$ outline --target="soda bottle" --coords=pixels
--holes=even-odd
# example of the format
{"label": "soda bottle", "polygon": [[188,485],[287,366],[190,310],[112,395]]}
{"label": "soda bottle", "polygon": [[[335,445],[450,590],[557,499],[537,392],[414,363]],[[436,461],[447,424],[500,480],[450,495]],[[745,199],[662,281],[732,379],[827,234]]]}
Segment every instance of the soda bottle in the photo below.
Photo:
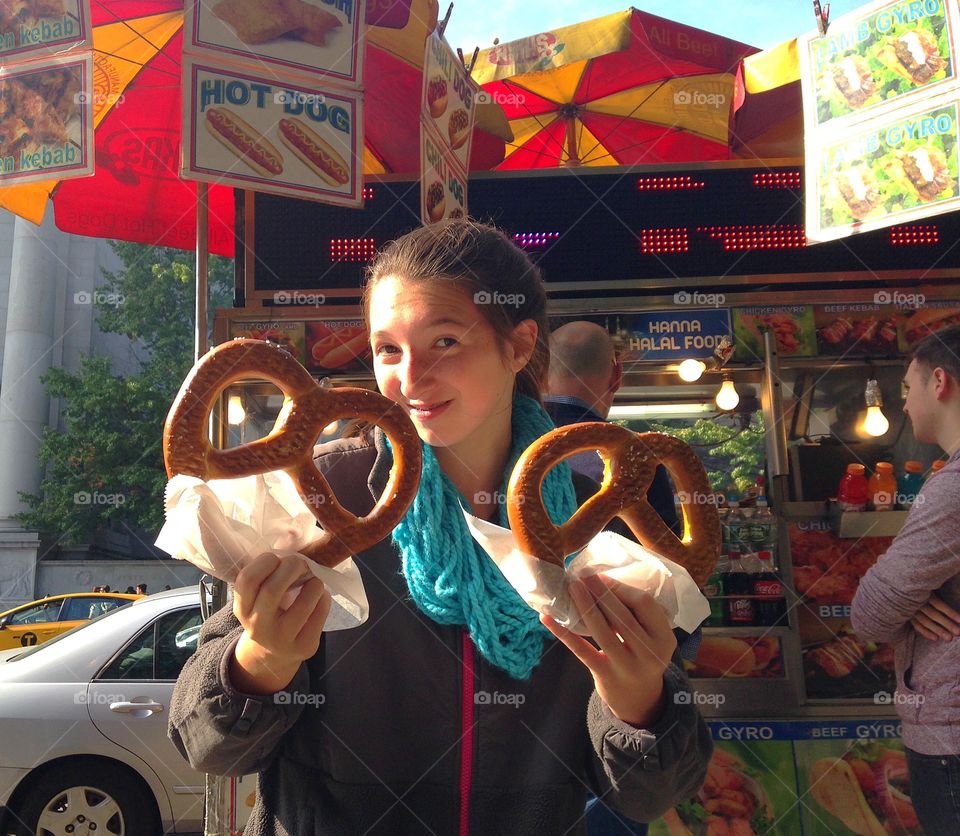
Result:
{"label": "soda bottle", "polygon": [[846,472],[839,485],[838,500],[841,510],[846,511],[861,511],[865,510],[868,497],[868,485],[864,474],[865,470],[864,464],[852,463],[847,466]]}
{"label": "soda bottle", "polygon": [[729,558],[725,555],[721,555],[712,573],[704,585],[703,592],[707,598],[710,606],[710,614],[705,622],[705,626],[722,626],[726,623],[724,602],[725,576],[729,570],[730,566]]}
{"label": "soda bottle", "polygon": [[946,462],[945,460],[937,460],[932,463],[930,471],[926,477],[929,478],[941,470],[945,466]]}
{"label": "soda bottle", "polygon": [[875,467],[875,471],[868,481],[868,490],[871,507],[876,511],[887,511],[893,509],[897,487],[896,479],[893,474],[893,465],[889,462],[878,462]]}
{"label": "soda bottle", "polygon": [[915,460],[905,462],[904,468],[905,472],[898,478],[898,489],[897,504],[906,509],[911,507],[922,486],[923,480],[922,474],[924,469],[922,462]]}
{"label": "soda bottle", "polygon": [[731,560],[730,569],[726,574],[725,592],[726,618],[728,626],[752,626],[755,622],[755,617],[751,573],[744,567],[742,556]]}
{"label": "soda bottle", "polygon": [[752,576],[756,625],[773,626],[786,622],[786,605],[782,581],[774,570],[772,551],[763,550],[757,553],[761,569]]}

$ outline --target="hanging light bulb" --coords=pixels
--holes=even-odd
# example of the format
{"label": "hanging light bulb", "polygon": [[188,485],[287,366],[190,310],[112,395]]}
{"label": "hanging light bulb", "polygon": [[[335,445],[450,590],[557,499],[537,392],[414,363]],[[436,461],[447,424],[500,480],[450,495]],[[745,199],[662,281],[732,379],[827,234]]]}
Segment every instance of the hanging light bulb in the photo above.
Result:
{"label": "hanging light bulb", "polygon": [[889,430],[889,422],[882,410],[882,397],[877,379],[868,379],[865,392],[865,399],[867,406],[866,416],[862,426],[863,432],[872,437],[878,437],[883,435]]}
{"label": "hanging light bulb", "polygon": [[244,422],[246,415],[240,395],[232,395],[228,398],[227,415],[228,423],[232,425],[238,425]]}
{"label": "hanging light bulb", "polygon": [[706,364],[697,359],[690,358],[680,362],[677,372],[681,379],[687,382],[694,382],[699,380],[706,368]]}
{"label": "hanging light bulb", "polygon": [[715,398],[715,402],[718,408],[725,411],[732,411],[739,403],[740,397],[731,378],[727,378],[723,382]]}

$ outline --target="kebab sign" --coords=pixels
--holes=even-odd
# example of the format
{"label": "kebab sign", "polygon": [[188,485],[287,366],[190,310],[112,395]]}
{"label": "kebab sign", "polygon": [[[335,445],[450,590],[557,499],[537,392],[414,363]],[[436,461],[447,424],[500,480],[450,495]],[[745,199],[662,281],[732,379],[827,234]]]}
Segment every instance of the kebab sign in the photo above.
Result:
{"label": "kebab sign", "polygon": [[960,96],[957,61],[960,38],[960,7],[946,0],[887,0],[869,5],[832,23],[826,37],[813,33],[799,39],[804,103],[806,168],[817,176],[807,178],[806,227],[809,240],[824,241],[955,210],[957,194],[957,106]]}

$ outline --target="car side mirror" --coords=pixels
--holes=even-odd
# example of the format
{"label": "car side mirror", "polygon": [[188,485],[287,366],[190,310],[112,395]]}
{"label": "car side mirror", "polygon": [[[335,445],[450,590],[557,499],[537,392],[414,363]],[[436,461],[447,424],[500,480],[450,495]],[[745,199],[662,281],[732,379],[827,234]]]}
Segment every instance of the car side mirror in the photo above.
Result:
{"label": "car side mirror", "polygon": [[8,615],[0,618],[0,630],[4,630],[10,621],[11,616]]}

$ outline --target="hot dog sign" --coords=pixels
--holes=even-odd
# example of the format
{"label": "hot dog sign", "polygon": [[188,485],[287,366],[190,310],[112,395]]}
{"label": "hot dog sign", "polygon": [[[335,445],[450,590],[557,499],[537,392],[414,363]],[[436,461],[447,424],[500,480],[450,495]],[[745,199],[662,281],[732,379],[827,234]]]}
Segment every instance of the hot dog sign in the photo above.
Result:
{"label": "hot dog sign", "polygon": [[185,139],[181,174],[185,177],[343,205],[359,206],[362,150],[361,94],[313,88],[216,69],[191,62],[185,71],[188,82],[184,99]]}

